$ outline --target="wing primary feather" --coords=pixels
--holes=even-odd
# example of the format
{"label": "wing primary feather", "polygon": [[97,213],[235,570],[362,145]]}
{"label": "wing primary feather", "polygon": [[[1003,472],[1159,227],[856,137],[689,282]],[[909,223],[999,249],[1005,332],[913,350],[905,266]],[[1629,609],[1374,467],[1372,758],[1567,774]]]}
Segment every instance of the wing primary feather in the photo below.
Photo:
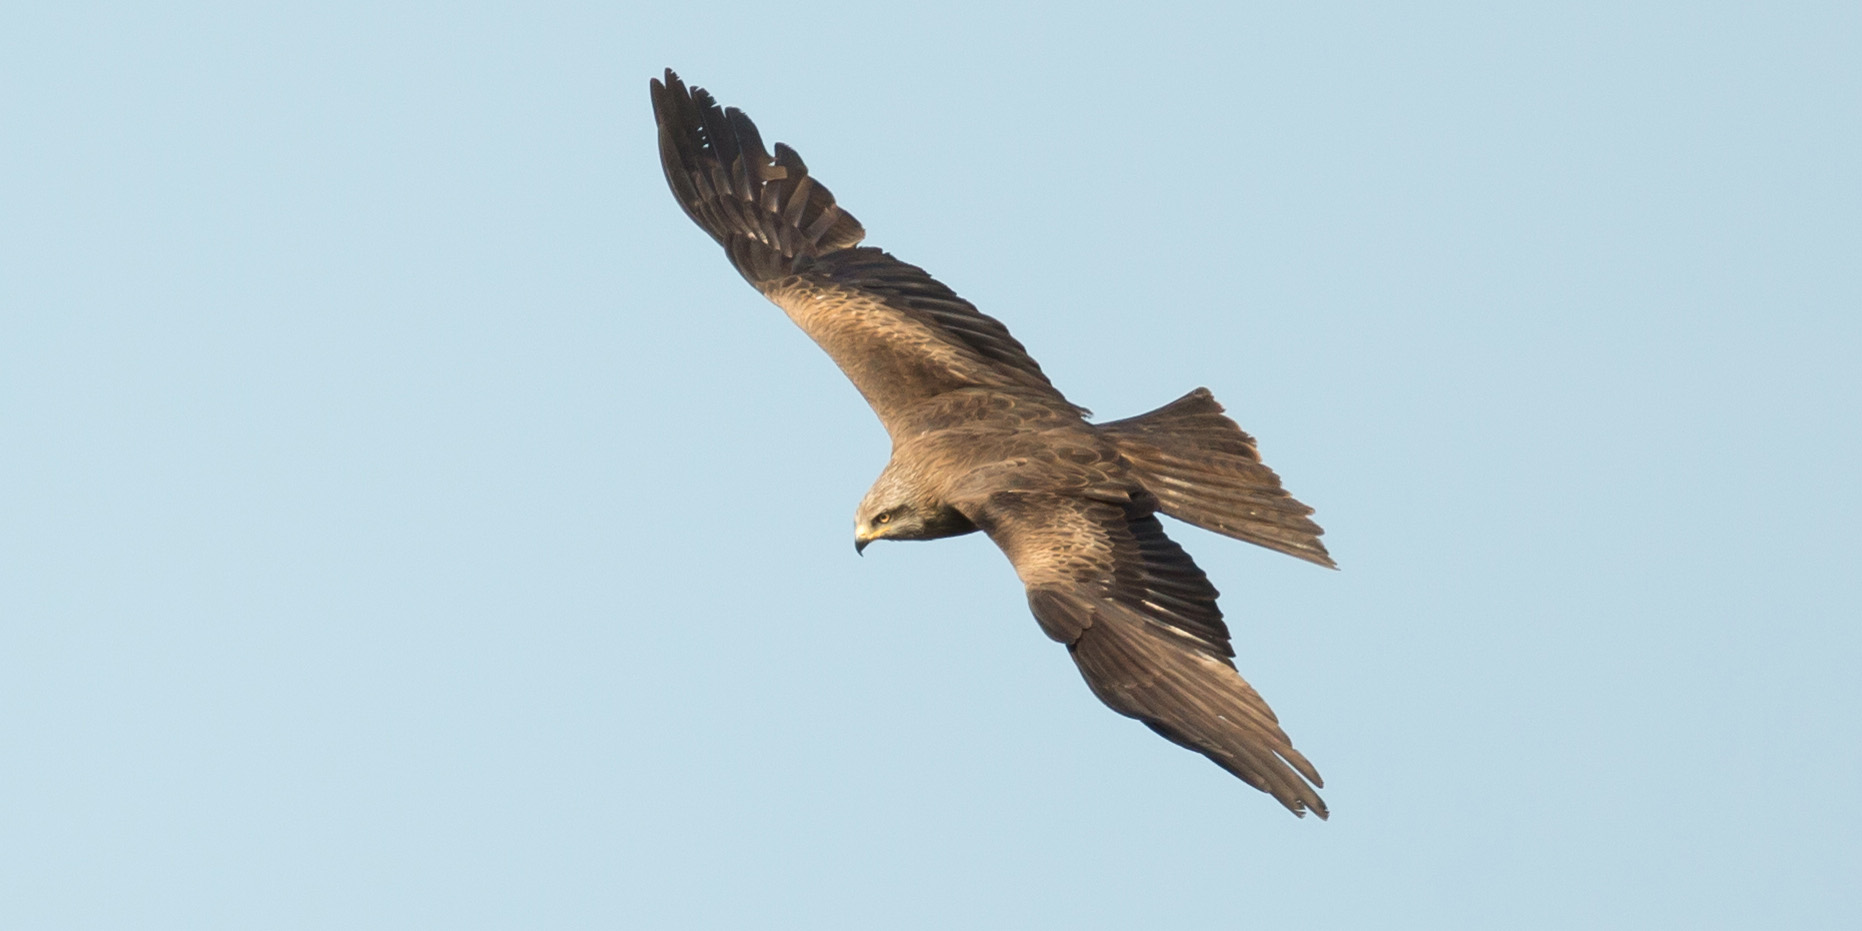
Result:
{"label": "wing primary feather", "polygon": [[857,219],[835,206],[831,191],[817,182],[805,184],[808,169],[794,151],[779,143],[772,158],[752,120],[738,108],[722,108],[704,88],[689,88],[669,68],[663,79],[651,81],[651,98],[660,132],[662,163],[669,185],[689,217],[723,246],[741,273],[755,285],[791,273],[797,261],[857,244],[865,234]]}

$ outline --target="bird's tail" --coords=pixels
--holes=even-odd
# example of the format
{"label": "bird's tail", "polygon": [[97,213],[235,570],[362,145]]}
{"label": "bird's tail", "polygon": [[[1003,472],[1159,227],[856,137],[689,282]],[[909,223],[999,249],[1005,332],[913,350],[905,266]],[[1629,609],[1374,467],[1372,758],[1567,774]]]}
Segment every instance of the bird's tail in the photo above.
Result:
{"label": "bird's tail", "polygon": [[753,122],[738,108],[721,108],[703,88],[689,88],[668,68],[663,82],[653,79],[650,88],[665,175],[685,212],[726,249],[739,271],[754,285],[787,275],[798,258],[807,258],[856,245],[865,235],[860,222],[838,206],[828,189],[813,179],[798,153],[778,142],[773,156],[767,151]]}
{"label": "bird's tail", "polygon": [[1281,486],[1278,476],[1262,463],[1253,439],[1231,420],[1206,388],[1199,388],[1172,403],[1139,416],[1098,425],[1135,469],[1142,484],[1158,499],[1163,513],[1198,526],[1325,566],[1336,567],[1319,538],[1323,531],[1309,516],[1314,510],[1290,496]]}

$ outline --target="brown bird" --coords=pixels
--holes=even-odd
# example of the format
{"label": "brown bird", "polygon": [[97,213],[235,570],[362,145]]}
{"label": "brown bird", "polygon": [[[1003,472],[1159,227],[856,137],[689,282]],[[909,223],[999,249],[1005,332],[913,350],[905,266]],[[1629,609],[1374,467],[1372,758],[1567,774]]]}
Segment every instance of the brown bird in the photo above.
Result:
{"label": "brown bird", "polygon": [[737,108],[721,109],[704,89],[686,87],[670,69],[650,87],[665,175],[685,213],[722,246],[739,272],[827,352],[873,408],[891,437],[893,455],[856,511],[855,549],[880,539],[925,540],[983,531],[1005,552],[1026,588],[1029,606],[1046,635],[1066,646],[1092,691],[1112,709],[1201,754],[1294,812],[1327,816],[1318,772],[1293,746],[1269,707],[1237,671],[1215,589],[1184,550],[1164,534],[1157,512],[1331,568],[1309,508],[1287,494],[1245,434],[1203,387],[1148,414],[1096,425],[1061,394],[1009,331],[919,268],[861,243],[865,230],[809,172],[796,152],[780,142],[767,152],[752,121]]}

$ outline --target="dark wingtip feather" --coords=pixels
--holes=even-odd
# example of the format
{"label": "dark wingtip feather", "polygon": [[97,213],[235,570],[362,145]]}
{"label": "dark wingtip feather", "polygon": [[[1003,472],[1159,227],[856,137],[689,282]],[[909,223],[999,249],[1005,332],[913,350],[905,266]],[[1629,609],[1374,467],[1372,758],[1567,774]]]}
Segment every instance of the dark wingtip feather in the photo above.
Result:
{"label": "dark wingtip feather", "polygon": [[810,177],[804,164],[791,148],[778,144],[774,157],[767,150],[753,121],[738,108],[723,108],[703,87],[688,87],[670,67],[661,79],[650,80],[650,96],[660,137],[661,163],[672,191],[687,215],[724,247],[742,274],[754,284],[789,273],[796,261],[856,245],[865,234],[855,217],[839,207],[828,189]]}

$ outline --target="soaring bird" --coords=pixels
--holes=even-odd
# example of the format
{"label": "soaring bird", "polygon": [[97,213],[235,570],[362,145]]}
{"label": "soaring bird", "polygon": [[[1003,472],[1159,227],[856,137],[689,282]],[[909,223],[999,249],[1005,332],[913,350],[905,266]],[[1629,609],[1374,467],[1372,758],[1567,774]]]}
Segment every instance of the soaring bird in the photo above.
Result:
{"label": "soaring bird", "polygon": [[1266,703],[1238,672],[1215,588],[1186,552],[1166,535],[1158,513],[1328,567],[1333,566],[1310,508],[1289,496],[1246,435],[1204,387],[1136,418],[1094,424],[1054,386],[1009,330],[920,269],[876,248],[859,246],[865,231],[784,143],[768,151],[751,119],[668,71],[649,84],[665,177],[684,212],[723,247],[737,271],[825,350],[869,403],[891,437],[892,456],[855,513],[855,549],[877,540],[926,540],[982,531],[1006,554],[1025,587],[1030,610],[1046,635],[1065,645],[1091,690],[1110,708],[1195,751],[1299,815],[1327,816],[1318,772],[1291,742]]}

